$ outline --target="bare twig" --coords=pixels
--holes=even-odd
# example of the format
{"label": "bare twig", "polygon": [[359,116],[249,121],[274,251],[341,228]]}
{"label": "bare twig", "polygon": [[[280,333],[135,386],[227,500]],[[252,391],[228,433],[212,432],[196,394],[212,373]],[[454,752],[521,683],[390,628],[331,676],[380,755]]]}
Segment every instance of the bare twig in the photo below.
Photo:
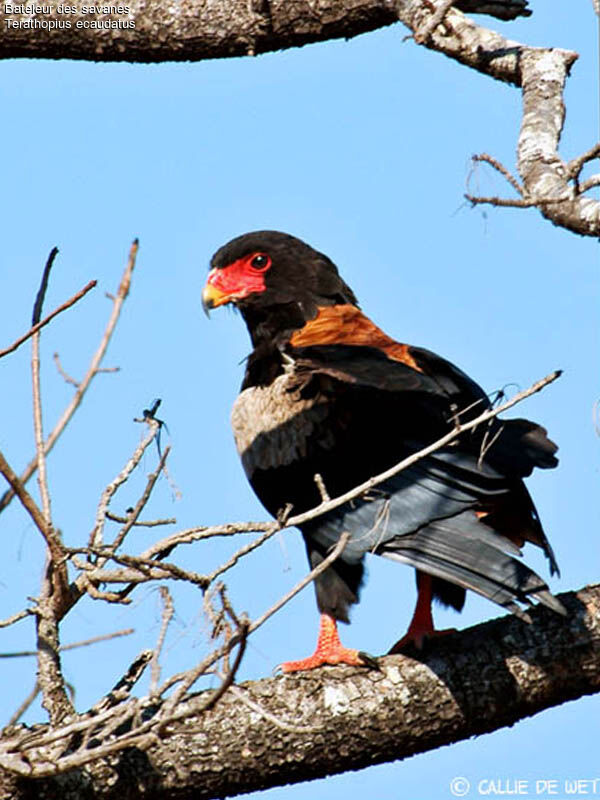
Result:
{"label": "bare twig", "polygon": [[600,175],[597,174],[584,181],[579,185],[578,189],[580,194],[581,194],[597,186],[600,186]]}
{"label": "bare twig", "polygon": [[[67,694],[65,682],[61,667],[59,651],[59,621],[68,591],[68,576],[60,532],[52,526],[50,494],[48,488],[43,431],[39,350],[41,334],[39,330],[32,335],[32,357],[31,361],[32,379],[34,431],[36,449],[38,482],[46,531],[45,537],[48,544],[48,561],[42,583],[36,619],[37,649],[37,687],[43,694],[42,705],[48,712],[52,725],[60,724],[65,717],[73,713],[74,708]],[[55,247],[49,255],[35,302],[32,318],[33,326],[39,322],[46,293],[51,269],[58,251]]]}
{"label": "bare twig", "polygon": [[314,478],[315,483],[319,491],[322,501],[325,502],[329,501],[331,499],[326,488],[324,481],[320,473],[315,473]]}
{"label": "bare twig", "polygon": [[120,486],[124,484],[140,462],[144,453],[149,445],[153,442],[160,428],[158,420],[148,419],[146,421],[149,430],[125,465],[115,478],[107,485],[102,494],[96,515],[96,520],[94,528],[90,534],[89,541],[90,547],[95,548],[101,546],[103,539],[103,533],[107,508],[112,498]]}
{"label": "bare twig", "polygon": [[11,487],[13,493],[17,495],[23,506],[29,514],[35,525],[45,538],[49,548],[53,546],[52,536],[48,525],[44,515],[34,500],[24,487],[20,479],[14,472],[0,451],[0,470]]}
{"label": "bare twig", "polygon": [[30,608],[26,608],[5,619],[0,621],[0,628],[7,627],[31,615],[35,614],[35,610]]}
{"label": "bare twig", "polygon": [[600,157],[600,142],[584,153],[568,162],[567,167],[567,174],[570,179],[574,179],[578,178],[585,164],[594,159]]}
{"label": "bare twig", "polygon": [[317,567],[312,570],[285,595],[280,599],[257,619],[251,623],[248,629],[248,635],[256,630],[297,594],[333,563],[342,552],[350,537],[350,533],[344,532],[340,537],[336,545],[328,555]]}
{"label": "bare twig", "polygon": [[153,658],[153,650],[145,650],[139,655],[130,666],[124,676],[118,681],[109,694],[93,706],[90,712],[94,714],[99,714],[123,702],[128,698],[133,687],[141,677],[147,666]]}
{"label": "bare twig", "polygon": [[[32,357],[31,361],[32,379],[34,431],[37,457],[38,484],[42,501],[42,509],[48,526],[52,527],[50,495],[48,488],[43,436],[42,407],[40,381],[40,363],[39,348],[41,335],[39,330],[32,335]],[[58,249],[54,246],[49,255],[43,273],[41,284],[35,302],[32,317],[32,325],[36,325],[40,320],[44,300],[48,285],[49,277]]]}
{"label": "bare twig", "polygon": [[56,316],[69,308],[81,299],[86,294],[97,285],[97,280],[92,280],[87,285],[68,300],[58,307],[42,320],[32,326],[29,331],[17,339],[12,345],[0,350],[0,358],[12,353],[33,335],[44,327]]}
{"label": "bare twig", "polygon": [[[203,660],[196,668],[187,671],[180,685],[165,702],[160,711],[160,729],[163,730],[174,718],[181,718],[180,714],[175,714],[174,710],[183,699],[185,694],[197,680],[207,672],[208,668],[224,655],[232,650],[235,645],[240,645],[234,665],[230,671],[228,680],[224,682],[214,695],[210,697],[200,710],[204,711],[213,706],[233,680],[242,658],[250,630],[247,620],[243,620],[237,633],[230,637],[223,647]],[[162,694],[165,689],[161,687],[158,693]]]}
{"label": "bare twig", "polygon": [[[129,628],[110,633],[97,636],[60,646],[59,649],[61,652],[87,646],[120,637],[130,635],[134,632],[134,628]],[[0,653],[0,659],[5,658],[28,657],[37,655],[37,651],[20,651],[4,653]]]}
{"label": "bare twig", "polygon": [[79,388],[80,384],[65,371],[62,366],[58,352],[53,353],[53,359],[55,363],[57,369],[60,375],[62,376],[66,383],[72,384],[75,388]]}
{"label": "bare twig", "polygon": [[[79,388],[80,383],[67,373],[62,366],[59,355],[56,351],[53,355],[53,359],[58,372],[62,376],[66,383],[72,384],[75,388]],[[104,373],[115,373],[120,371],[120,367],[101,367],[97,369],[97,374]]]}
{"label": "bare twig", "polygon": [[207,582],[211,583],[219,576],[232,567],[238,562],[240,558],[246,555],[259,547],[265,542],[285,527],[285,523],[281,524],[275,522],[272,527],[256,539],[238,550],[232,557],[218,567],[211,573],[207,577]]}
{"label": "bare twig", "polygon": [[224,583],[219,583],[218,590],[219,594],[222,604],[223,608],[229,616],[238,629],[242,624],[239,619],[235,612],[227,595],[226,589]]}
{"label": "bare twig", "polygon": [[[157,468],[148,477],[147,483],[143,492],[126,521],[123,527],[119,532],[111,545],[111,549],[115,550],[119,548],[127,535],[138,519],[149,498],[151,493],[158,478],[163,470],[171,449],[169,445],[161,456]],[[156,438],[158,431],[153,431],[153,438]],[[159,421],[153,420],[154,424]]]}
{"label": "bare twig", "polygon": [[[100,344],[90,363],[89,368],[70,402],[44,444],[44,451],[46,455],[51,451],[54,445],[80,404],[91,382],[98,372],[101,363],[119,318],[122,306],[128,294],[138,249],[138,240],[135,239],[130,249],[128,262],[124,271],[117,294],[114,299],[112,311]],[[24,486],[37,469],[37,456],[28,465],[19,478]],[[14,490],[9,490],[0,499],[0,512],[10,503],[14,496]],[[31,331],[26,338],[31,335]]]}
{"label": "bare twig", "polygon": [[496,159],[486,153],[472,156],[472,162],[475,163],[481,162],[489,164],[501,174],[513,188],[518,195],[523,196],[523,188],[509,170]]}
{"label": "bare twig", "polygon": [[161,553],[169,552],[175,547],[181,544],[191,544],[204,539],[221,536],[232,536],[242,533],[251,533],[268,530],[276,523],[272,521],[266,522],[251,522],[228,523],[212,526],[199,526],[174,533],[153,544],[140,555],[145,558],[160,557]]}
{"label": "bare twig", "polygon": [[[173,517],[171,518],[167,518],[154,520],[142,521],[138,520],[133,523],[133,526],[144,527],[156,527],[164,525],[176,524],[177,519]],[[107,510],[106,514],[106,518],[112,521],[122,524],[129,522],[129,517],[125,517],[117,515]]]}
{"label": "bare twig", "polygon": [[7,727],[16,724],[25,712],[33,703],[37,697],[40,691],[40,686],[38,681],[36,680],[32,689],[30,692],[11,716],[7,724]]}
{"label": "bare twig", "polygon": [[[162,580],[170,578],[185,581],[197,585],[202,589],[206,589],[209,583],[208,577],[182,568],[175,564],[164,561],[115,553],[109,548],[98,549],[88,548],[66,548],[66,552],[72,559],[75,566],[86,573],[86,579],[95,583],[142,583],[151,580]],[[78,553],[96,557],[105,561],[109,559],[130,568],[123,570],[110,570],[105,567],[101,568],[93,564],[81,561],[76,557]],[[132,587],[128,587],[114,596],[122,599],[129,593]]]}
{"label": "bare twig", "polygon": [[420,27],[414,32],[414,39],[417,44],[424,44],[435,30],[444,20],[448,11],[456,0],[441,0],[440,4],[435,10],[429,19]]}
{"label": "bare twig", "polygon": [[155,649],[154,647],[151,665],[151,671],[150,696],[154,697],[157,691],[160,678],[160,664],[159,659],[166,635],[168,626],[174,614],[174,608],[172,599],[166,586],[160,586],[159,589],[163,605],[161,628]]}
{"label": "bare twig", "polygon": [[132,602],[129,598],[124,598],[118,593],[103,591],[98,589],[93,583],[87,581],[84,582],[83,589],[93,598],[91,599],[102,600],[110,603],[128,605]]}
{"label": "bare twig", "polygon": [[[232,685],[242,660],[246,648],[248,632],[248,621],[243,619],[238,630],[239,642],[238,649],[234,663],[230,669],[226,672],[221,685],[214,694],[210,696],[204,704],[199,709],[200,713],[214,707],[218,701]],[[168,724],[168,719],[161,727],[162,731]]]}
{"label": "bare twig", "polygon": [[[547,201],[501,198],[496,196],[482,197],[475,196],[468,194],[464,194],[464,198],[474,206],[482,204],[487,204],[502,207],[529,208],[538,207],[541,202],[549,202]],[[563,200],[556,200],[555,198],[554,202],[560,202]]]}
{"label": "bare twig", "polygon": [[230,691],[253,711],[257,713],[265,719],[271,722],[277,727],[287,732],[303,734],[311,734],[319,729],[309,726],[300,726],[289,724],[267,710],[258,703],[249,697],[247,690],[237,686],[231,686]]}

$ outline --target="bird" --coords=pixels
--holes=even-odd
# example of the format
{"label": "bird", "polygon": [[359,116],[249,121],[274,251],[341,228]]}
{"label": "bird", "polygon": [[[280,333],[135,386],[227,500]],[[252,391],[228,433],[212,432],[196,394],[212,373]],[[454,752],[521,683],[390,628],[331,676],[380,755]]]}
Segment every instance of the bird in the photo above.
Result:
{"label": "bird", "polygon": [[[318,507],[326,496],[336,498],[401,461],[493,406],[490,398],[476,382],[447,360],[426,349],[393,340],[363,313],[353,292],[330,259],[300,239],[283,232],[266,230],[246,233],[231,240],[215,252],[201,297],[205,312],[231,303],[245,321],[252,345],[240,391],[230,414],[234,438],[246,476],[263,506],[275,517],[291,505],[294,515]],[[341,644],[337,623],[348,623],[351,606],[357,603],[365,575],[365,555],[372,553],[416,568],[417,601],[407,632],[390,649],[391,654],[422,646],[440,633],[433,624],[432,600],[461,611],[469,588],[529,622],[525,608],[540,603],[563,615],[564,607],[550,592],[547,583],[518,558],[526,541],[543,549],[552,575],[559,574],[558,564],[523,479],[535,469],[557,467],[556,447],[543,427],[526,419],[490,419],[352,500],[300,525],[311,569],[323,563],[344,532],[349,534],[343,551],[313,580],[320,622],[316,649],[312,656],[280,665],[283,672],[297,672],[329,664],[373,666],[372,656]]]}

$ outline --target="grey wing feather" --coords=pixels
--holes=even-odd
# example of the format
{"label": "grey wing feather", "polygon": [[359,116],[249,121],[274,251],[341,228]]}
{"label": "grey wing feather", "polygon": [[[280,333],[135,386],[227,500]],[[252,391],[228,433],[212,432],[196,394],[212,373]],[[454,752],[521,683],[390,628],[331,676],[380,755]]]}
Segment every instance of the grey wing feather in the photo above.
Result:
{"label": "grey wing feather", "polygon": [[378,550],[379,554],[410,565],[474,591],[510,610],[519,616],[528,619],[515,601],[531,605],[534,600],[564,615],[565,610],[561,603],[551,595],[545,582],[522,562],[492,545],[482,537],[466,535],[464,529],[465,513],[451,519],[432,523],[421,531],[391,540]]}
{"label": "grey wing feather", "polygon": [[303,531],[325,548],[334,545],[344,530],[352,534],[341,558],[348,563],[358,563],[367,552],[372,552],[404,563],[460,586],[473,590],[527,620],[527,616],[517,603],[530,604],[537,601],[564,615],[564,607],[550,593],[546,584],[538,575],[513,556],[520,555],[519,547],[480,521],[473,509],[484,498],[503,494],[508,490],[505,478],[488,466],[476,464],[476,460],[445,450],[423,460],[376,487],[368,496],[359,498],[304,526]]}

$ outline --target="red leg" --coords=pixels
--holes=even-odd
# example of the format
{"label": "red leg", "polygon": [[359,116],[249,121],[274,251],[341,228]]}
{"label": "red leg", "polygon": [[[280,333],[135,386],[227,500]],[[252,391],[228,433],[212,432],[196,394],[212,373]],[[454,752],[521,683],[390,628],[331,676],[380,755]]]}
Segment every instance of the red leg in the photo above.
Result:
{"label": "red leg", "polygon": [[362,658],[358,650],[349,649],[342,646],[339,637],[336,620],[327,614],[322,614],[320,618],[320,626],[316,650],[313,655],[303,660],[281,663],[281,668],[284,673],[311,669],[326,664],[333,665],[343,663],[359,666],[367,666],[367,661]]}
{"label": "red leg", "polygon": [[410,644],[421,650],[426,639],[436,636],[454,632],[455,628],[442,631],[435,631],[432,614],[432,576],[417,570],[417,581],[418,595],[414,613],[406,634],[389,650],[389,654],[399,653]]}

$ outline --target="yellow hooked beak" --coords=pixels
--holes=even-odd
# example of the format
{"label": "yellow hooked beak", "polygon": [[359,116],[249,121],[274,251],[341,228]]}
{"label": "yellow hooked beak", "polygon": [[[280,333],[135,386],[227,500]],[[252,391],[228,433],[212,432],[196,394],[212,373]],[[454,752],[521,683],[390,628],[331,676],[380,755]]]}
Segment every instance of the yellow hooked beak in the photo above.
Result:
{"label": "yellow hooked beak", "polygon": [[232,300],[231,296],[217,287],[210,283],[207,283],[202,290],[202,301],[203,309],[208,317],[210,309],[226,304]]}

